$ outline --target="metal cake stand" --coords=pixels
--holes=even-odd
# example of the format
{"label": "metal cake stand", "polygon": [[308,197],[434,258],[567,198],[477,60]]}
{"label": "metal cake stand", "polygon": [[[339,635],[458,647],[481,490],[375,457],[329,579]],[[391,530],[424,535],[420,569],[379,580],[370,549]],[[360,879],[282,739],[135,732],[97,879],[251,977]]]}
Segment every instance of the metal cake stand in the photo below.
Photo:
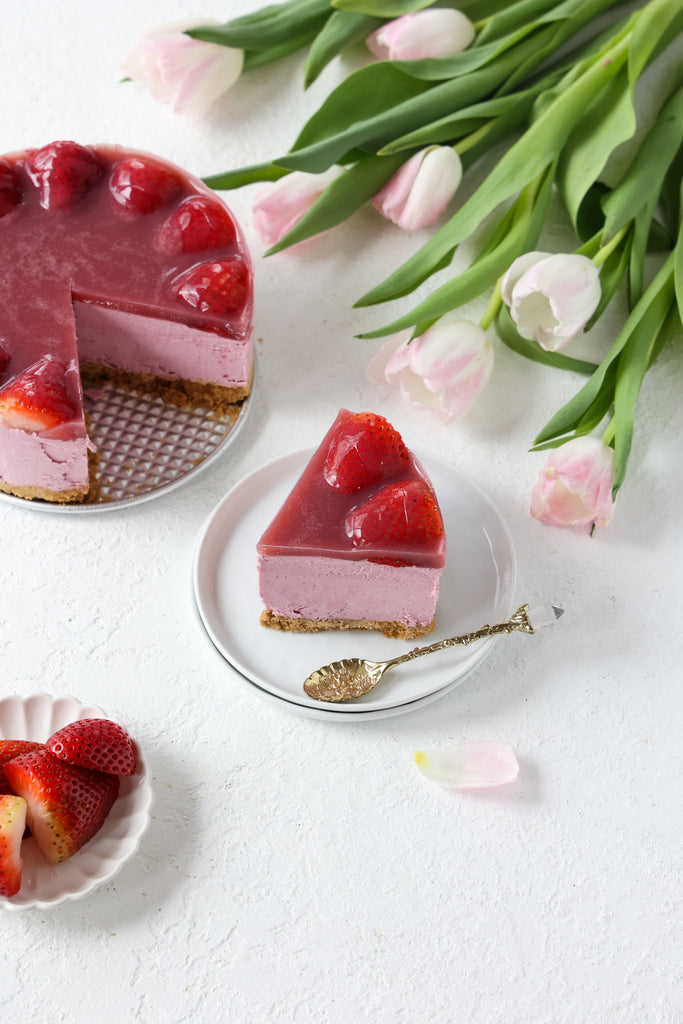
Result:
{"label": "metal cake stand", "polygon": [[129,391],[110,384],[86,391],[85,400],[89,418],[89,434],[98,450],[98,494],[93,500],[79,504],[61,504],[22,498],[0,492],[0,500],[41,511],[64,514],[100,513],[129,507],[156,498],[173,490],[202,472],[236,439],[246,419],[252,398],[246,399],[231,416],[200,408],[184,408],[166,403],[157,397]]}

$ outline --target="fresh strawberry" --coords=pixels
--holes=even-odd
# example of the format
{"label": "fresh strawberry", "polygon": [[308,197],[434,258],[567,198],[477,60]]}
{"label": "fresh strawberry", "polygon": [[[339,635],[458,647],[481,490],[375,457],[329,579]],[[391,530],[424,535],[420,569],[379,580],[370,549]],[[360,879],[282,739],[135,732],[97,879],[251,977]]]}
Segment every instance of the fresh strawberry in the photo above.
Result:
{"label": "fresh strawberry", "polygon": [[8,426],[32,432],[39,432],[50,429],[74,417],[76,410],[66,388],[66,370],[63,364],[54,358],[45,356],[0,387],[0,420]]}
{"label": "fresh strawberry", "polygon": [[236,241],[236,230],[234,222],[226,209],[219,201],[208,196],[192,196],[181,203],[161,228],[159,239],[161,247],[166,251],[174,253],[183,252],[200,252],[227,246]]}
{"label": "fresh strawberry", "polygon": [[346,522],[347,533],[356,547],[371,545],[389,546],[396,544],[426,544],[439,538],[444,531],[440,510],[432,491],[419,479],[389,483],[348,515]]}
{"label": "fresh strawberry", "polygon": [[226,315],[240,313],[244,308],[249,297],[250,277],[248,268],[242,260],[235,258],[197,264],[177,277],[173,283],[175,297],[194,309],[218,315]]}
{"label": "fresh strawberry", "polygon": [[151,159],[136,157],[129,157],[116,164],[111,175],[110,190],[116,201],[125,208],[140,214],[148,214],[170,201],[178,192],[181,186],[180,179],[171,169]]}
{"label": "fresh strawberry", "polygon": [[52,755],[45,747],[19,756],[5,764],[5,774],[14,792],[26,800],[28,825],[42,853],[50,863],[59,863],[74,854],[98,832],[118,795],[120,783],[118,777],[68,764]]}
{"label": "fresh strawberry", "polygon": [[78,203],[103,174],[103,167],[96,153],[91,149],[70,141],[58,141],[47,145],[31,153],[27,162],[27,170],[33,182],[39,189],[41,207],[52,210],[67,209]]}
{"label": "fresh strawberry", "polygon": [[6,159],[0,159],[0,218],[10,212],[22,202],[23,192],[16,170]]}
{"label": "fresh strawberry", "polygon": [[4,373],[8,367],[10,362],[11,357],[9,353],[0,341],[0,374]]}
{"label": "fresh strawberry", "polygon": [[136,768],[136,756],[132,740],[124,728],[116,723],[107,719],[85,718],[68,724],[53,734],[46,742],[47,749],[54,755],[67,763],[120,776],[134,775]]}
{"label": "fresh strawberry", "polygon": [[399,476],[410,464],[410,455],[400,435],[386,419],[374,413],[364,412],[355,414],[347,414],[330,444],[324,467],[324,477],[331,486],[345,493],[354,493],[378,481],[383,477]]}
{"label": "fresh strawberry", "polygon": [[25,828],[27,808],[26,802],[22,798],[12,795],[0,795],[0,896],[13,897],[20,889],[21,882],[22,862],[20,850]]}
{"label": "fresh strawberry", "polygon": [[4,766],[6,762],[22,754],[36,749],[42,745],[36,742],[24,740],[0,740],[0,795],[5,794],[10,794],[13,792],[5,776],[4,770]]}

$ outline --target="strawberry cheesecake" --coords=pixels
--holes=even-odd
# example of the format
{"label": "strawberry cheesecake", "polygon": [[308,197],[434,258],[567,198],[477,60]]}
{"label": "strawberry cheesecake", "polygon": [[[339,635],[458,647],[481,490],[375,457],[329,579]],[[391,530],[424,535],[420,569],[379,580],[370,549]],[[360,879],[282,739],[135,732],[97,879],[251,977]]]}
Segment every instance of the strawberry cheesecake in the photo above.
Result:
{"label": "strawberry cheesecake", "polygon": [[445,558],[444,524],[433,487],[422,466],[385,418],[370,412],[355,413],[342,409],[275,517],[256,545],[260,596],[265,607],[260,620],[262,625],[286,631],[311,632],[328,629],[372,629],[397,638],[419,637],[433,631],[441,575]]}
{"label": "strawberry cheesecake", "polygon": [[252,309],[253,284],[250,258],[239,226],[225,205],[203,183],[172,164],[151,155],[112,146],[84,146],[71,142],[59,142],[0,158],[0,490],[24,497],[60,502],[89,500],[97,484],[83,404],[83,388],[107,383],[160,395],[164,400],[231,415],[250,392],[253,361]]}

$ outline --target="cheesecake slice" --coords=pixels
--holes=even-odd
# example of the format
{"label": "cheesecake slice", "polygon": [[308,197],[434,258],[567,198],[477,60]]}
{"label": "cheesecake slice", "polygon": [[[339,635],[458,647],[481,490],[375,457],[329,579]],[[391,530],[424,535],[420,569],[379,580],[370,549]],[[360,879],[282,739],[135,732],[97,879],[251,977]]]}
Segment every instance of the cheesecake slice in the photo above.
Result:
{"label": "cheesecake slice", "polygon": [[260,619],[262,625],[286,631],[309,632],[331,629],[371,629],[399,639],[417,637],[433,632],[440,580],[445,558],[445,532],[437,498],[428,476],[393,426],[385,418],[370,412],[355,413],[342,409],[275,517],[256,546],[260,597],[265,607]]}

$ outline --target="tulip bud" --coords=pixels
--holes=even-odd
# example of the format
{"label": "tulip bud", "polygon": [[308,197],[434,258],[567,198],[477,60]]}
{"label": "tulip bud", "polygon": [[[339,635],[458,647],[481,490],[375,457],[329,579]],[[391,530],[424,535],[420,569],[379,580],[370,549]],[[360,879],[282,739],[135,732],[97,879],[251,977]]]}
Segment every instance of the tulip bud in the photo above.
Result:
{"label": "tulip bud", "polygon": [[405,230],[414,230],[434,224],[445,209],[459,186],[463,173],[460,157],[453,148],[446,146],[431,146],[413,155],[392,177],[373,199],[374,206],[382,215]]}
{"label": "tulip bud", "polygon": [[532,517],[550,525],[567,526],[607,525],[612,518],[614,507],[612,492],[614,477],[614,451],[600,439],[592,435],[573,438],[552,451],[540,473],[532,494],[530,510]]}
{"label": "tulip bud", "polygon": [[474,26],[466,16],[457,10],[443,8],[424,10],[404,15],[383,25],[366,39],[366,45],[377,58],[384,60],[414,60],[423,58],[452,56],[466,49],[476,36]]}
{"label": "tulip bud", "polygon": [[223,94],[233,86],[240,76],[245,53],[241,50],[196,40],[185,34],[185,30],[208,22],[204,21],[178,24],[159,29],[137,41],[123,60],[120,68],[126,76],[145,85],[155,99],[170,105],[176,113],[202,115]]}
{"label": "tulip bud", "polygon": [[275,182],[256,196],[252,208],[254,227],[265,244],[272,246],[281,240],[300,220],[327,187],[333,181],[343,172],[340,167],[333,167],[322,173],[316,174],[296,171],[286,175]]}
{"label": "tulip bud", "polygon": [[446,422],[461,417],[469,410],[487,382],[493,367],[493,349],[485,332],[477,324],[457,319],[454,315],[448,314],[412,341],[393,338],[386,343],[368,366],[367,376],[376,383],[386,383],[399,389],[404,398],[410,402],[437,411]]}
{"label": "tulip bud", "polygon": [[529,252],[514,261],[502,280],[501,295],[521,336],[529,340],[535,340],[544,349],[554,351],[566,346],[584,327],[599,304],[601,293],[598,268],[586,257],[576,254],[550,254],[542,252]]}

